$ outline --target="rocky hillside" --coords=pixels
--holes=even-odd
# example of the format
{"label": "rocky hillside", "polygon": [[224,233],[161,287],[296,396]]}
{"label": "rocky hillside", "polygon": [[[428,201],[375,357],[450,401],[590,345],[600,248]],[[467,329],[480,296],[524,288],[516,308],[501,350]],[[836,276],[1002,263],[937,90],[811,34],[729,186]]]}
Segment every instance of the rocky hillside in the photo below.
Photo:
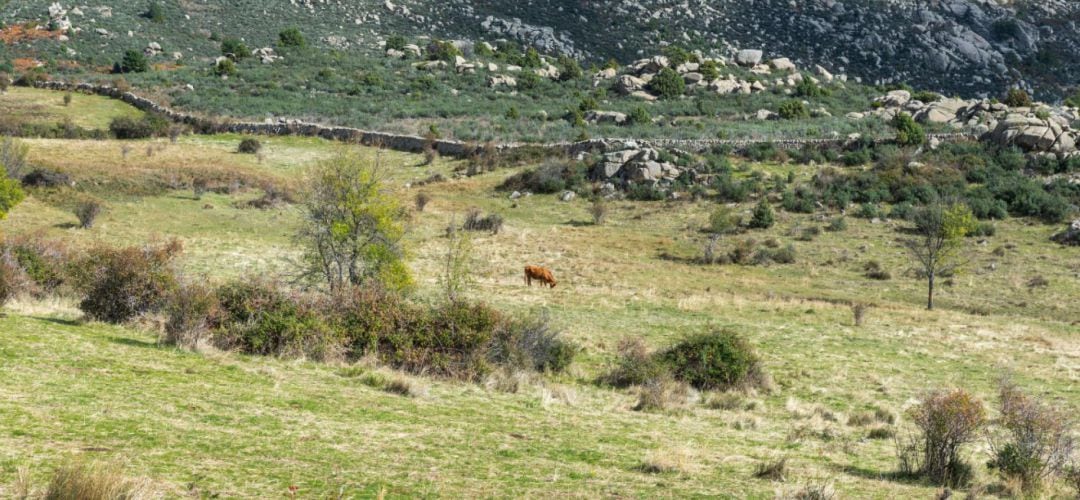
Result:
{"label": "rocky hillside", "polygon": [[[670,43],[704,51],[706,55],[732,57],[743,49],[763,50],[765,59],[788,56],[802,68],[819,64],[833,73],[844,73],[871,83],[905,83],[963,97],[997,96],[1008,86],[1022,86],[1043,99],[1055,100],[1073,92],[1080,75],[1080,66],[1067,63],[1080,57],[1080,3],[1070,0],[535,0],[525,2],[501,0],[293,0],[259,4],[213,0],[173,0],[160,2],[171,18],[167,30],[150,24],[144,3],[101,0],[87,4],[62,4],[67,16],[54,22],[69,22],[86,33],[92,43],[75,49],[103,50],[117,43],[148,36],[173,47],[181,45],[197,53],[209,34],[248,37],[256,44],[286,25],[299,25],[314,36],[311,42],[340,50],[368,50],[392,34],[426,35],[474,40],[512,39],[550,53],[562,53],[597,62],[613,57],[625,62],[655,53]],[[0,21],[10,23],[43,17],[52,1],[11,0],[0,15]]]}

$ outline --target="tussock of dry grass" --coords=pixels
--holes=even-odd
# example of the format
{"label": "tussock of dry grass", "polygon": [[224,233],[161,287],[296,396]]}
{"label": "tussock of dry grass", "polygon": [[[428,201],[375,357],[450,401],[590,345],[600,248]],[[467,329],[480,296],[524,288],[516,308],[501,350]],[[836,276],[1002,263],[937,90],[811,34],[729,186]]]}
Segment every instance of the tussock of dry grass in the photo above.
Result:
{"label": "tussock of dry grass", "polygon": [[653,474],[660,474],[679,473],[686,474],[691,472],[694,466],[694,460],[692,451],[688,448],[684,447],[674,447],[670,448],[663,448],[650,452],[644,459],[638,468],[643,472]]}
{"label": "tussock of dry grass", "polygon": [[40,498],[44,500],[146,500],[162,498],[161,494],[154,489],[152,483],[145,479],[135,479],[126,476],[118,465],[104,462],[90,462],[77,459],[57,467],[45,489],[39,496],[27,490],[25,486],[20,486],[26,494],[25,498]]}

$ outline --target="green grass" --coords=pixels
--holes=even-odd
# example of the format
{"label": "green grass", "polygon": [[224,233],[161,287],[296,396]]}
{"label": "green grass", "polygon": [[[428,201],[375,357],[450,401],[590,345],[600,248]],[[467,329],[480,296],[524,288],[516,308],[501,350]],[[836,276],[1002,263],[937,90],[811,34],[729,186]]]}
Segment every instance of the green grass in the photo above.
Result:
{"label": "green grass", "polygon": [[[417,155],[384,153],[389,184],[407,205],[420,190],[433,196],[425,212],[412,214],[407,237],[409,264],[420,284],[417,300],[434,300],[445,226],[473,206],[505,216],[507,229],[497,235],[474,235],[476,284],[469,295],[511,313],[544,308],[584,350],[566,375],[539,377],[514,394],[479,385],[414,379],[428,390],[413,398],[388,393],[377,379],[385,375],[362,363],[345,366],[214,353],[189,353],[158,346],[149,330],[82,323],[70,301],[15,301],[0,322],[0,398],[11,403],[0,407],[0,497],[9,492],[18,468],[27,464],[39,483],[69,455],[83,455],[127,461],[129,474],[151,478],[168,496],[276,497],[295,484],[304,499],[345,492],[345,497],[394,496],[728,496],[764,498],[830,481],[843,498],[930,497],[934,486],[890,479],[896,465],[891,440],[865,439],[869,428],[845,425],[845,417],[880,407],[900,415],[927,388],[963,385],[991,403],[999,374],[1011,369],[1020,385],[1071,409],[1080,405],[1075,311],[1080,254],[1047,241],[1055,227],[1018,219],[1005,220],[985,243],[972,239],[967,271],[941,290],[937,312],[923,311],[924,283],[908,275],[897,225],[847,217],[848,229],[796,244],[797,263],[772,266],[699,266],[660,258],[661,253],[693,258],[705,240],[702,230],[714,205],[706,202],[611,202],[607,224],[592,226],[586,199],[563,203],[553,195],[535,195],[512,202],[494,188],[516,168],[464,179],[453,176],[462,163],[442,160],[423,168]],[[75,217],[47,194],[35,193],[0,223],[4,235],[43,233],[77,246],[142,243],[157,237],[179,237],[184,243],[183,268],[211,280],[284,271],[297,249],[290,236],[299,221],[297,207],[263,210],[237,208],[237,203],[260,195],[257,189],[194,199],[188,190],[110,191],[121,179],[131,188],[171,172],[237,172],[283,182],[298,182],[307,167],[342,146],[315,139],[265,138],[262,158],[234,153],[239,136],[204,136],[136,143],[125,161],[118,141],[30,140],[32,161],[72,174],[78,189],[104,198],[109,208],[92,230],[72,229]],[[773,393],[747,395],[754,409],[718,410],[701,403],[673,414],[636,412],[634,391],[610,389],[594,383],[611,365],[619,339],[639,335],[655,348],[711,327],[728,327],[745,335],[757,348],[778,389]],[[778,212],[774,228],[726,238],[775,238],[786,244],[794,227],[825,226],[827,218]],[[520,274],[527,263],[551,266],[560,282],[556,289],[526,288]],[[788,481],[780,484],[753,477],[757,464],[788,456]],[[771,175],[811,177],[813,166],[748,164]],[[983,466],[989,454],[980,444],[968,451],[981,484],[996,480]],[[683,470],[650,475],[642,465],[685,456]],[[863,278],[862,264],[877,259],[894,277],[884,282]],[[872,303],[865,326],[855,327],[848,301]],[[436,172],[452,180],[419,188],[405,186]],[[1035,275],[1048,279],[1050,286],[1029,290],[1025,283]],[[754,204],[750,201],[734,208],[745,216]]]}
{"label": "green grass", "polygon": [[143,115],[140,111],[119,101],[100,96],[72,93],[72,101],[70,105],[64,106],[63,93],[22,87],[10,87],[7,92],[0,94],[0,114],[5,122],[12,122],[36,124],[45,124],[69,122],[79,128],[90,130],[107,130],[111,121],[119,117],[137,117]]}

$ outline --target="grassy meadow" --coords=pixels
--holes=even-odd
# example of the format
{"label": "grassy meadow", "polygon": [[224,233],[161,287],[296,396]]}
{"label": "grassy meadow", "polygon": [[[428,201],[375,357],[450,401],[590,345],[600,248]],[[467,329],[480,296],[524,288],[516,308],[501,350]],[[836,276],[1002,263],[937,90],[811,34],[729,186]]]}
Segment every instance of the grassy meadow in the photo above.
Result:
{"label": "grassy meadow", "polygon": [[[689,264],[705,243],[711,201],[610,202],[606,224],[593,225],[588,200],[559,201],[555,195],[533,195],[512,201],[496,186],[524,166],[468,177],[456,175],[464,163],[444,158],[424,167],[422,156],[360,148],[386,166],[387,181],[407,207],[420,191],[433,199],[423,212],[413,209],[406,239],[419,300],[437,300],[437,272],[446,247],[445,228],[473,207],[503,215],[506,228],[498,235],[474,234],[473,297],[513,315],[544,309],[583,350],[568,373],[471,384],[397,374],[362,360],[350,366],[159,347],[153,323],[119,327],[84,321],[70,299],[20,299],[7,306],[0,326],[0,496],[13,496],[21,467],[40,485],[58,463],[75,456],[117,460],[130,475],[148,478],[165,497],[284,498],[295,485],[297,498],[572,496],[769,498],[827,486],[841,498],[929,498],[939,488],[897,475],[894,442],[876,430],[908,431],[903,413],[929,388],[963,386],[994,405],[997,377],[1011,370],[1020,386],[1068,408],[1080,408],[1077,300],[1080,295],[1080,252],[1048,241],[1057,227],[1015,218],[997,223],[995,236],[970,239],[966,270],[940,289],[937,311],[925,312],[925,283],[911,275],[897,223],[846,217],[848,228],[799,242],[793,234],[829,223],[826,217],[778,212],[775,227],[723,238],[721,247],[747,237],[795,244],[794,264],[759,266]],[[261,196],[260,183],[296,187],[309,166],[349,146],[308,138],[263,138],[258,156],[235,153],[241,137],[221,135],[138,141],[29,139],[31,163],[68,174],[75,187],[33,193],[0,224],[4,236],[39,234],[78,246],[133,245],[173,236],[183,241],[183,271],[216,282],[244,275],[286,273],[299,251],[291,236],[302,221],[295,205],[251,209],[245,203]],[[728,396],[706,392],[682,410],[663,413],[633,411],[638,394],[596,382],[613,364],[619,339],[639,336],[655,348],[715,326],[735,329],[755,344],[776,389]],[[60,118],[70,111],[92,129],[124,110],[81,95],[67,110],[56,93],[11,100],[12,91],[0,104]],[[75,194],[99,197],[107,206],[94,228],[83,231],[65,202]],[[195,196],[183,181],[196,173],[241,180],[253,187]],[[982,466],[991,455],[981,439],[969,449],[978,485],[993,492],[999,478]],[[522,266],[547,265],[560,281],[555,289],[524,287]],[[753,164],[739,170],[809,178],[816,167]],[[787,457],[783,481],[754,477],[758,465]],[[398,376],[413,386],[412,397],[389,393],[372,380]],[[876,260],[894,276],[885,282],[866,278],[862,266]],[[856,327],[850,303],[870,304],[865,323]],[[895,424],[852,418],[869,412],[899,418]],[[415,186],[436,173],[449,181]],[[1028,286],[1035,277],[1045,278],[1046,287]],[[748,214],[753,202],[734,207]]]}

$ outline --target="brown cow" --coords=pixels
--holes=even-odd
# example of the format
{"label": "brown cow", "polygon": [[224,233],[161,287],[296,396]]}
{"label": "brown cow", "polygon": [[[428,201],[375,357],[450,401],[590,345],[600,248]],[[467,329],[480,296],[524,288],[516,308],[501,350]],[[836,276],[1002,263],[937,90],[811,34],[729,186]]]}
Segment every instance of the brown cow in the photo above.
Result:
{"label": "brown cow", "polygon": [[543,267],[530,265],[525,267],[525,281],[528,286],[531,286],[533,280],[538,280],[554,289],[557,283],[551,271]]}

